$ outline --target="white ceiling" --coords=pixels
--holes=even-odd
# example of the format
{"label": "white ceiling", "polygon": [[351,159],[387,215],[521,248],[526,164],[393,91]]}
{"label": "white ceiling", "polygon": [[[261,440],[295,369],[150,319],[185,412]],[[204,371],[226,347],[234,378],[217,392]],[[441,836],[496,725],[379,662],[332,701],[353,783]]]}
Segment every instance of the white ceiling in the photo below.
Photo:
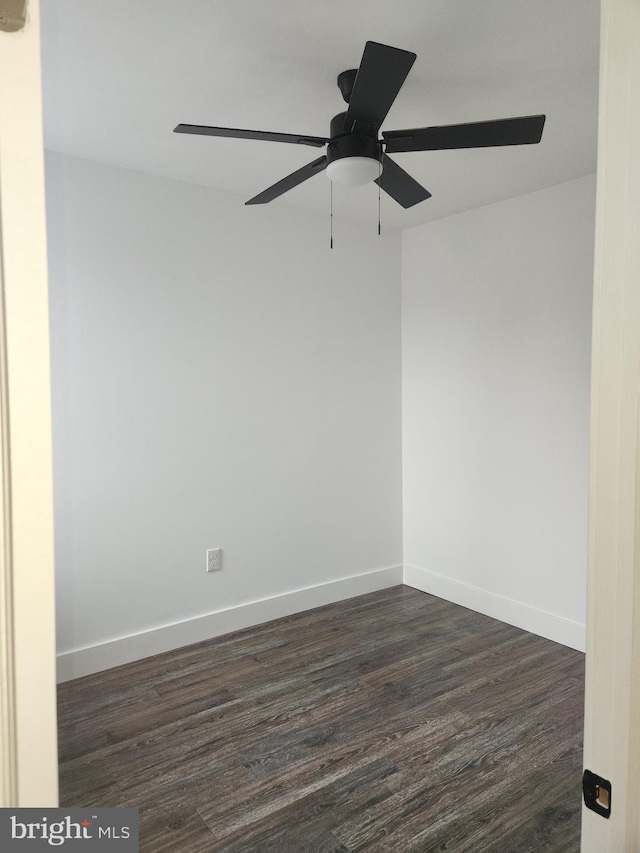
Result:
{"label": "white ceiling", "polygon": [[[176,123],[206,124],[326,136],[331,117],[345,108],[335,81],[339,72],[357,66],[367,39],[417,52],[418,58],[382,129],[392,129],[474,121],[540,113],[548,115],[543,140],[539,146],[397,154],[395,159],[434,195],[407,212],[383,194],[383,226],[406,227],[595,172],[597,111],[599,0],[313,0],[44,0],[42,4],[45,145],[54,150],[237,193],[239,204],[322,153],[305,146],[172,134]],[[334,189],[334,214],[374,221],[377,215],[377,186]],[[329,181],[320,174],[272,203],[329,211]],[[268,206],[246,208],[248,217],[268,216]]]}

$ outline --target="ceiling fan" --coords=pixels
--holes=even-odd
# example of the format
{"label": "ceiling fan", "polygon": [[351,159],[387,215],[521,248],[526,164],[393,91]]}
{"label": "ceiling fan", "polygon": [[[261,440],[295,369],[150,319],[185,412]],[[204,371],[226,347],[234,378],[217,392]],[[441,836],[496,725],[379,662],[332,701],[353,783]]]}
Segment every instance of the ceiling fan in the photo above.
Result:
{"label": "ceiling fan", "polygon": [[389,157],[389,153],[531,144],[540,142],[546,116],[539,115],[470,123],[390,131],[383,131],[379,140],[380,128],[416,58],[416,54],[372,41],[367,41],[359,68],[342,72],[336,80],[348,108],[331,119],[329,136],[325,137],[181,124],[173,130],[178,133],[250,139],[306,145],[319,148],[327,146],[326,154],[294,172],[246,202],[247,205],[267,203],[324,170],[332,181],[353,186],[365,184],[372,180],[404,208],[408,208],[431,197],[430,193]]}

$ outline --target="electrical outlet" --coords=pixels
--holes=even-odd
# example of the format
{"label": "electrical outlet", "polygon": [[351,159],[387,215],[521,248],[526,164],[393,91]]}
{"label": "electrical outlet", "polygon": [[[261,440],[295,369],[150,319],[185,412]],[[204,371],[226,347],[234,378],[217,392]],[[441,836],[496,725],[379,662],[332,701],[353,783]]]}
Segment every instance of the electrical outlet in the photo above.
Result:
{"label": "electrical outlet", "polygon": [[207,557],[206,572],[212,572],[221,569],[221,548],[215,548],[207,550]]}

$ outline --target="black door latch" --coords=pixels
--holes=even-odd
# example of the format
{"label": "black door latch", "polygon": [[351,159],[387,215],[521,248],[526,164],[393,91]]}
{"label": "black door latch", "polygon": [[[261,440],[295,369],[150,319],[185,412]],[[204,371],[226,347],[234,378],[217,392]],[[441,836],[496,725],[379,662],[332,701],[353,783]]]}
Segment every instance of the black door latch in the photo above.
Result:
{"label": "black door latch", "polygon": [[588,770],[584,770],[582,782],[584,801],[587,808],[608,819],[611,813],[611,783]]}

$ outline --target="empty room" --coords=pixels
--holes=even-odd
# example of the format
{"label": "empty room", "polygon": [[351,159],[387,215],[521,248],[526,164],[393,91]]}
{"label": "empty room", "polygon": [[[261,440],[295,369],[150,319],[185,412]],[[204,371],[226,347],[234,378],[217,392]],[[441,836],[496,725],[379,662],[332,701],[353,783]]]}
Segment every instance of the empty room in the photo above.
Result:
{"label": "empty room", "polygon": [[[141,851],[371,853],[578,851],[589,789],[583,776],[594,272],[601,8],[598,0],[331,2],[47,0],[40,7],[53,466],[59,804],[66,809],[134,809]],[[594,812],[612,817],[611,785],[599,779]]]}

